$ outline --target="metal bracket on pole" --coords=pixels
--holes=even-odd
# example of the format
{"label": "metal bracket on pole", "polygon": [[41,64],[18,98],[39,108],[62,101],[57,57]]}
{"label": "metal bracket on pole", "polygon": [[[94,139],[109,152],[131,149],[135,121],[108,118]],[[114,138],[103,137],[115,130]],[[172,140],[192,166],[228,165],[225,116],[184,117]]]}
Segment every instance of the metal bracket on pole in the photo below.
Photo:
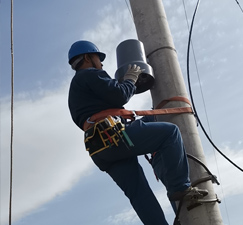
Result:
{"label": "metal bracket on pole", "polygon": [[211,175],[211,174],[207,176],[199,179],[191,183],[193,184],[190,184],[194,187],[201,183],[211,180],[213,184],[214,183],[217,183],[219,186],[218,180],[217,182],[217,177],[215,175]]}
{"label": "metal bracket on pole", "polygon": [[212,174],[210,170],[207,168],[205,164],[195,157],[189,154],[187,154],[187,156],[188,158],[193,160],[199,164],[206,170],[209,175],[209,177],[202,178],[198,180],[193,182],[192,186],[194,186],[200,183],[210,180],[212,180],[212,182],[218,184],[216,185],[220,185],[219,181],[218,181],[216,176]]}
{"label": "metal bracket on pole", "polygon": [[203,197],[199,198],[198,196],[193,196],[189,199],[182,199],[179,203],[177,212],[174,221],[173,225],[181,225],[180,221],[179,220],[179,216],[181,209],[182,206],[184,202],[188,202],[191,203],[187,206],[187,210],[189,211],[197,207],[207,203],[214,203],[216,202],[221,203],[221,200],[215,194],[215,198],[211,199],[204,199]]}
{"label": "metal bracket on pole", "polygon": [[220,198],[219,200],[216,194],[215,197],[216,198],[210,199],[191,199],[190,203],[191,203],[188,207],[187,205],[187,210],[189,211],[193,209],[194,208],[206,203],[214,203],[216,202],[221,203],[221,202]]}
{"label": "metal bracket on pole", "polygon": [[[181,209],[183,203],[187,201],[187,202],[191,203],[187,206],[187,210],[189,211],[203,204],[208,203],[214,203],[216,202],[221,203],[221,202],[220,198],[219,200],[216,194],[214,199],[206,199],[200,198],[197,196],[193,196],[189,199],[182,199],[179,203],[175,219],[173,225],[181,225],[180,221],[179,220],[179,216]],[[192,186],[194,187],[201,183],[211,180],[212,182],[217,184],[220,185],[219,181],[218,181],[216,176],[212,174],[210,170],[208,169],[204,163],[195,157],[189,154],[187,154],[187,156],[188,158],[193,160],[203,167],[207,172],[209,175],[205,177],[203,177],[193,182],[192,181]]]}

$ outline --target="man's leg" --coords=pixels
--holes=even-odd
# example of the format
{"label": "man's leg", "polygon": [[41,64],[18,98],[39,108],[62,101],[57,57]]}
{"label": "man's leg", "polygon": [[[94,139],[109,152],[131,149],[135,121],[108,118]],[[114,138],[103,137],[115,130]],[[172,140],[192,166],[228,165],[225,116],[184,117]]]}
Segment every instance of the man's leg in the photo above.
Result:
{"label": "man's leg", "polygon": [[141,220],[145,225],[168,225],[165,219],[164,214],[157,200],[149,186],[142,169],[138,162],[137,157],[132,157],[115,163],[107,172],[124,192],[129,199],[134,209]]}
{"label": "man's leg", "polygon": [[176,148],[181,150],[177,152],[172,150],[170,151],[160,151],[156,152],[152,161],[152,165],[156,174],[166,187],[168,192],[168,196],[175,192],[182,191],[186,190],[191,184],[189,178],[189,171],[187,159],[185,149],[181,137],[178,127],[174,131],[168,139],[166,145],[171,146],[171,149]]}
{"label": "man's leg", "polygon": [[188,188],[191,184],[189,178],[189,172],[187,159],[183,143],[179,129],[176,125],[170,123],[160,122],[144,122],[139,120],[132,123],[126,130],[129,136],[133,142],[135,146],[130,150],[136,155],[141,155],[143,154],[157,152],[153,160],[152,164],[156,174],[159,177],[166,187],[169,195],[175,192],[179,191],[183,191]]}
{"label": "man's leg", "polygon": [[161,181],[163,182],[167,189],[169,196],[175,192],[182,191],[186,190],[191,184],[189,178],[189,172],[187,159],[184,147],[179,129],[175,124],[163,122],[145,122],[141,120],[137,120],[129,124],[126,125],[126,131],[135,146],[128,149],[121,143],[118,147],[112,147],[111,149],[107,149],[101,152],[96,155],[94,155],[93,160],[96,158],[110,164],[117,163],[117,161],[140,155],[157,152],[152,163],[155,172]]}

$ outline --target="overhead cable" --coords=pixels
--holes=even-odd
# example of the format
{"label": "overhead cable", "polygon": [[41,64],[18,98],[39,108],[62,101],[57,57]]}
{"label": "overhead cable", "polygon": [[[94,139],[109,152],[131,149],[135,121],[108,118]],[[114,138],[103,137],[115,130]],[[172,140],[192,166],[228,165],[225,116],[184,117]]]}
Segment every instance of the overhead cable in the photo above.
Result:
{"label": "overhead cable", "polygon": [[[200,79],[198,66],[196,58],[193,44],[192,40],[189,42],[191,42],[191,46],[194,60],[195,64],[195,68],[196,68],[197,75],[199,82],[200,85],[199,85],[202,98],[204,109],[206,117],[208,127],[211,138],[212,136],[209,122],[208,115],[206,107],[206,105],[203,92]],[[187,15],[186,8],[184,0],[182,0],[183,5],[185,13],[186,20],[188,28],[188,30],[190,29]]]}
{"label": "overhead cable", "polygon": [[[212,136],[209,121],[206,106],[205,102],[202,88],[200,79],[199,72],[196,59],[195,53],[192,41],[191,39],[191,44],[194,60],[196,68],[198,78],[200,86],[200,89],[202,97],[204,107],[205,111],[206,118],[209,131],[210,136],[212,139]],[[186,20],[188,28],[189,31],[189,26],[188,19],[187,15],[186,8],[184,0],[182,0],[182,1],[184,8]],[[228,222],[230,225],[230,221],[228,213],[228,209],[226,204],[226,200],[225,199],[224,203],[226,214],[228,221]],[[220,178],[220,173],[218,165],[215,151],[213,151],[216,163],[217,170],[219,175],[219,180]],[[224,196],[225,196],[222,185],[221,187],[221,191],[223,195]]]}
{"label": "overhead cable", "polygon": [[235,0],[242,12],[243,14],[243,10],[240,4],[237,0]]}
{"label": "overhead cable", "polygon": [[193,108],[195,113],[195,118],[196,116],[197,120],[203,131],[208,140],[217,151],[227,160],[233,165],[237,168],[242,172],[243,172],[243,169],[236,164],[230,159],[221,151],[219,149],[214,143],[209,136],[206,131],[202,123],[201,122],[197,112],[196,109],[194,102],[191,88],[190,75],[189,63],[190,55],[190,48],[192,32],[194,21],[198,8],[200,1],[201,0],[198,0],[194,12],[190,28],[189,35],[187,53],[187,75],[189,91],[190,96]]}
{"label": "overhead cable", "polygon": [[134,23],[134,19],[130,8],[128,4],[127,0],[125,0],[125,2],[131,17]]}
{"label": "overhead cable", "polygon": [[10,149],[10,188],[9,207],[9,225],[11,225],[12,217],[12,192],[13,174],[13,115],[14,97],[14,57],[13,38],[13,0],[11,0],[11,20],[10,24],[11,34],[11,129]]}

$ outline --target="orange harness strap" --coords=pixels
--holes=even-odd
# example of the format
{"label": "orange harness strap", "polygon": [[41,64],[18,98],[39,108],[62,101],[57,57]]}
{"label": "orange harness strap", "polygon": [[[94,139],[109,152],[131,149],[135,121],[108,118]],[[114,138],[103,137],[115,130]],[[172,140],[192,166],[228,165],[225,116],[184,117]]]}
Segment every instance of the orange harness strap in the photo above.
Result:
{"label": "orange harness strap", "polygon": [[[158,104],[158,106],[153,110],[143,110],[135,111],[123,109],[110,109],[104,110],[98,113],[93,115],[89,120],[89,121],[94,122],[100,121],[109,115],[112,116],[121,116],[125,119],[129,119],[134,120],[136,115],[137,116],[156,115],[174,114],[187,113],[193,113],[192,108],[190,107],[184,107],[170,108],[160,109],[170,101],[182,101],[187,103],[191,105],[190,101],[186,98],[177,96],[169,99],[164,100]],[[92,126],[92,123],[88,123],[86,119],[83,128],[85,132],[88,129]]]}
{"label": "orange harness strap", "polygon": [[173,98],[166,99],[162,101],[157,105],[156,109],[160,109],[168,103],[168,102],[173,101],[181,101],[186,103],[190,105],[191,107],[191,102],[186,97],[178,96],[174,96],[176,97],[171,97]]}

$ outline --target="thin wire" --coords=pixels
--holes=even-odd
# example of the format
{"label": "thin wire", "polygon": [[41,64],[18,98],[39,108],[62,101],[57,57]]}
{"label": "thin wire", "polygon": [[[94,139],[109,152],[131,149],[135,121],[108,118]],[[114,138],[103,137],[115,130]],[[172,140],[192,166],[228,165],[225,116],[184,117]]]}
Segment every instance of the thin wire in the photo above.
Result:
{"label": "thin wire", "polygon": [[240,4],[237,0],[235,0],[242,12],[243,14],[243,10]]}
{"label": "thin wire", "polygon": [[[191,44],[194,60],[196,68],[198,78],[199,82],[200,89],[203,101],[204,109],[206,117],[208,127],[210,136],[211,139],[212,137],[211,129],[210,126],[207,111],[205,102],[202,88],[201,84],[200,75],[199,77],[199,72],[197,64],[197,62],[194,49],[192,40],[191,39]],[[184,8],[186,20],[188,28],[188,30],[190,29],[188,21],[188,19],[185,4],[184,0],[182,0]],[[221,180],[220,176],[220,172],[219,169],[216,155],[215,151],[213,151],[216,163],[217,171],[219,175],[219,179]],[[228,209],[226,203],[226,201],[224,201],[225,211],[226,209],[226,214],[229,224],[230,224],[229,214],[228,213]],[[223,190],[223,186],[221,184],[221,191],[224,198],[225,195]]]}
{"label": "thin wire", "polygon": [[130,8],[127,2],[127,0],[125,0],[126,5],[129,11],[131,17],[134,23],[134,19]]}
{"label": "thin wire", "polygon": [[14,120],[13,115],[14,97],[14,57],[13,38],[13,0],[11,0],[11,131],[10,150],[10,189],[9,208],[9,225],[11,225],[12,217],[12,192],[13,174],[13,122]]}
{"label": "thin wire", "polygon": [[221,151],[218,148],[211,139],[207,133],[201,122],[197,112],[196,109],[193,98],[190,82],[190,72],[189,68],[190,48],[191,38],[193,26],[194,21],[195,17],[198,7],[200,0],[198,0],[193,16],[190,29],[188,42],[187,55],[187,74],[189,90],[190,95],[192,103],[193,109],[194,107],[195,116],[204,133],[208,140],[217,151],[227,160],[233,165],[237,168],[242,172],[243,172],[243,169],[241,168],[231,160]]}
{"label": "thin wire", "polygon": [[[199,85],[202,98],[203,102],[204,109],[206,117],[208,127],[209,131],[210,137],[212,137],[211,130],[209,122],[208,115],[206,107],[206,105],[203,92],[201,84],[201,80],[199,75],[199,71],[196,58],[193,44],[192,40],[191,39],[191,44],[194,60],[195,65],[198,79],[199,81]],[[186,20],[188,28],[188,31],[190,27],[189,26],[187,14],[184,0],[182,0],[184,8]]]}

